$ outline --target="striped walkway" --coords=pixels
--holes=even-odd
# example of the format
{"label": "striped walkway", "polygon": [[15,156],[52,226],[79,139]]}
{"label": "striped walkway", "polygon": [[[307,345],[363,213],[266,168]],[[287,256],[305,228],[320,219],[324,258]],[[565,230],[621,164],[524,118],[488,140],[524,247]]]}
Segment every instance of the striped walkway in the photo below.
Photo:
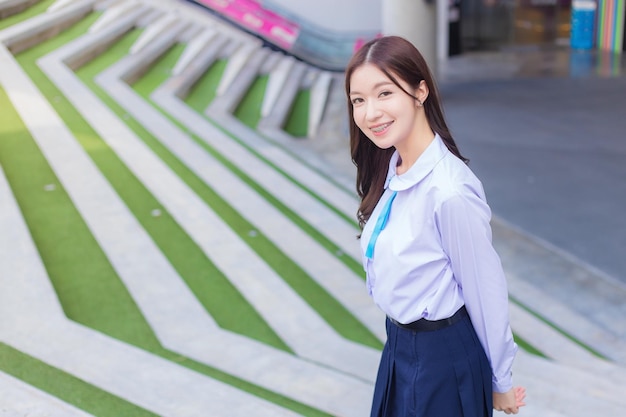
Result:
{"label": "striped walkway", "polygon": [[[0,310],[3,317],[12,318],[3,321],[0,330],[0,341],[71,374],[75,375],[104,390],[163,416],[230,415],[263,415],[270,416],[294,414],[230,386],[203,376],[165,360],[69,321],[64,315],[22,218],[5,177],[0,175],[0,193],[2,242],[1,275]],[[26,400],[15,397],[5,397],[2,402],[10,404],[13,409]],[[29,397],[38,396],[37,391],[23,392],[29,405],[35,402]]]}
{"label": "striped walkway", "polygon": [[[344,179],[320,174],[321,163],[311,154],[295,155],[292,137],[279,128],[299,88],[312,88],[323,103],[330,87],[330,76],[263,49],[258,42],[174,0],[105,2],[79,0],[59,3],[52,10],[0,31],[0,85],[72,202],[163,348],[234,378],[228,383],[68,319],[13,192],[11,178],[0,174],[0,314],[11,319],[0,321],[0,342],[123,401],[160,416],[276,416],[305,415],[360,416],[368,414],[379,350],[340,333],[317,306],[284,279],[271,263],[240,234],[148,144],[130,126],[129,119],[139,124],[163,147],[253,227],[252,236],[262,236],[335,301],[380,343],[384,341],[383,316],[366,295],[360,270],[356,230],[352,218],[357,204]],[[218,269],[286,346],[284,350],[221,327],[190,287],[164,249],[155,240],[47,97],[14,56],[16,50],[43,36],[51,25],[78,21],[94,9],[101,15],[89,30],[38,58],[37,67],[145,188],[164,211]],[[511,302],[512,329],[550,360],[521,351],[514,368],[516,382],[529,388],[529,404],[524,414],[552,417],[599,415],[616,417],[626,404],[620,388],[626,385],[625,369],[598,357],[526,308],[531,302],[549,305],[587,329],[592,325],[507,270],[511,295],[521,302]],[[0,416],[31,415],[88,416],[73,405],[0,370]],[[144,29],[127,53],[93,78],[96,85],[126,113],[122,118],[76,73],[83,64],[110,49],[136,28]],[[245,125],[234,116],[234,92],[261,75],[270,76],[257,131]],[[228,60],[216,98],[203,115],[184,101],[187,91],[216,61]],[[131,86],[170,49],[182,43],[188,45],[164,81],[145,97]],[[308,132],[315,132],[324,112],[314,103]],[[624,346],[608,339],[606,345],[617,351]]]}
{"label": "striped walkway", "polygon": [[[53,417],[88,417],[92,416],[66,403],[11,376],[4,373],[0,372],[0,417],[44,416]],[[7,404],[11,404],[11,408],[7,407]]]}

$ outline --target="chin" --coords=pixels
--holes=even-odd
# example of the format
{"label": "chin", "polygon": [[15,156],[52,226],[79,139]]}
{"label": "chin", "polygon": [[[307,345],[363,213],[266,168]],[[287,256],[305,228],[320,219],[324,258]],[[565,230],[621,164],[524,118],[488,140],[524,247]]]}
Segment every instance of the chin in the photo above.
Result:
{"label": "chin", "polygon": [[393,145],[385,141],[373,140],[372,141],[377,147],[381,149],[385,149],[385,150],[393,147]]}

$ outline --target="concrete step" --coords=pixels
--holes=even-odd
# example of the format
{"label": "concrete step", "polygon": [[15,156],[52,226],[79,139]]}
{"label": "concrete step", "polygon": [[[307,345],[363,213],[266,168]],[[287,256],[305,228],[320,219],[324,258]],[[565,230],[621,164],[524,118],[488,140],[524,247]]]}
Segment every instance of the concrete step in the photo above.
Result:
{"label": "concrete step", "polygon": [[221,79],[216,90],[216,94],[218,97],[223,95],[228,90],[244,67],[247,65],[254,52],[262,48],[258,44],[250,42],[240,43],[234,50],[232,54],[227,57],[228,61]]}
{"label": "concrete step", "polygon": [[[495,247],[499,254],[508,279],[510,295],[560,329],[608,358],[608,360],[626,368],[626,320],[622,319],[626,316],[626,289],[622,286],[576,260],[496,217],[492,221]],[[553,352],[551,356],[558,356],[558,342],[553,348],[545,347]],[[530,341],[536,339],[541,342],[541,337],[532,337],[532,328],[527,333]],[[587,361],[579,361],[583,365]]]}
{"label": "concrete step", "polygon": [[264,128],[270,128],[281,129],[287,118],[297,95],[301,89],[301,84],[307,69],[306,65],[295,61],[294,59],[284,59],[270,74],[266,91],[261,110],[261,119],[257,128],[261,130]]}
{"label": "concrete step", "polygon": [[585,417],[592,416],[615,417],[623,416],[623,410],[626,405],[626,398],[624,394],[624,385],[610,379],[601,373],[584,371],[531,355],[525,352],[519,352],[513,370],[514,384],[525,386],[527,390],[527,396],[528,410],[533,409],[538,411],[534,415],[543,416],[545,411],[561,414],[570,417]]}
{"label": "concrete step", "polygon": [[236,78],[231,81],[229,86],[218,89],[220,93],[207,108],[206,112],[207,116],[218,115],[217,119],[223,113],[233,113],[238,105],[246,94],[251,86],[258,76],[260,68],[271,53],[267,48],[260,48],[253,51],[249,57],[245,62],[245,66],[242,65],[241,69],[236,74]]}
{"label": "concrete step", "polygon": [[309,122],[307,132],[307,138],[314,138],[317,136],[319,128],[323,118],[330,91],[330,87],[332,82],[332,75],[328,72],[322,71],[316,73],[310,89],[310,103]]}
{"label": "concrete step", "polygon": [[[133,11],[146,7],[135,1],[122,1],[111,6],[111,7],[104,9],[99,18],[93,23],[89,29],[89,33],[95,33],[125,17],[128,18],[128,15],[133,13]],[[148,14],[150,9],[142,9],[142,15]]]}
{"label": "concrete step", "polygon": [[0,0],[0,20],[16,14],[20,13],[38,2],[40,0]]}
{"label": "concrete step", "polygon": [[197,55],[190,60],[179,73],[173,75],[176,81],[172,82],[172,87],[176,95],[180,97],[185,97],[194,85],[219,58],[223,52],[224,48],[232,41],[221,33],[217,33],[198,51]]}
{"label": "concrete step", "polygon": [[[172,300],[159,302],[147,293],[158,296],[161,286],[148,285],[129,285],[129,289],[152,325],[159,327],[157,333],[166,347],[268,389],[336,415],[359,415],[365,405],[358,399],[369,396],[372,384],[282,352],[254,341],[213,327],[213,331],[193,332],[184,337],[179,333],[193,323],[187,319],[201,317],[202,313],[194,313],[181,321],[176,319],[181,311],[194,305],[189,299],[169,312],[159,310],[173,308]],[[116,220],[109,219],[109,225],[122,223],[128,226],[125,210],[86,157],[62,123],[4,49],[0,49],[3,69],[0,81],[61,180],[100,242],[107,247],[107,254],[121,276],[135,281],[145,275],[145,269],[160,264],[157,271],[149,274],[153,279],[172,269],[161,263],[158,251],[149,250],[155,257],[149,262],[135,263],[125,254],[134,252],[133,246],[144,236],[135,226],[134,238],[115,243],[115,228],[105,226],[102,221],[110,215],[118,216]],[[174,372],[169,365],[162,361],[148,365],[154,359],[144,352],[145,358],[132,363],[127,355],[139,357],[143,354],[135,349],[120,350],[116,341],[93,338],[94,332],[80,330],[80,326],[68,324],[63,316],[53,323],[50,317],[50,328],[40,327],[36,338],[27,324],[39,326],[40,314],[30,306],[41,306],[42,302],[22,303],[22,308],[31,311],[30,315],[21,313],[21,327],[12,321],[4,327],[2,337],[17,348],[82,378],[117,395],[130,396],[132,401],[152,409],[164,401],[171,403],[172,394],[184,399],[196,394],[187,389],[184,393],[172,391],[169,396],[149,399],[156,391],[143,381],[133,381],[118,368],[103,372],[100,366],[85,368],[85,364],[108,362],[104,355],[124,354],[115,361],[140,379],[153,373],[133,366],[156,366],[153,371],[172,378],[176,373],[183,380],[190,381],[187,370],[181,369]],[[41,60],[42,68],[95,129],[134,171],[147,187],[165,202],[191,207],[185,203],[198,198],[188,192],[184,198],[171,198],[173,191],[185,188],[132,134],[104,105],[64,68],[62,62],[65,51],[61,48]],[[26,294],[3,293],[8,300],[26,300]],[[162,292],[161,296],[181,295],[186,291],[180,286],[178,290]],[[80,356],[75,349],[69,356],[67,347],[73,344],[81,347]],[[220,384],[218,391],[236,392],[234,388]],[[1,276],[15,277],[18,269],[10,269]],[[208,397],[194,397],[193,403],[200,406]],[[16,305],[3,299],[2,306],[6,309]],[[166,287],[175,283],[177,279],[160,281]],[[207,219],[205,215],[191,216],[182,219]],[[158,324],[162,319],[174,321],[163,327]],[[268,404],[267,415],[274,415],[271,410],[278,407]],[[118,385],[120,376],[128,379],[126,384]],[[330,387],[331,395],[317,387]],[[42,127],[35,120],[46,120]],[[355,396],[347,400],[347,391]],[[104,359],[94,362],[94,355]],[[215,403],[211,408],[220,407],[222,403]],[[39,280],[45,282],[40,269]],[[207,393],[216,388],[205,387]],[[118,209],[110,210],[114,202]],[[187,384],[177,380],[182,388]],[[97,368],[97,375],[89,374]],[[240,406],[247,407],[245,399]],[[38,288],[37,284],[25,288]],[[169,411],[163,415],[176,415]],[[18,260],[24,257],[9,256]]]}
{"label": "concrete step", "polygon": [[5,29],[0,32],[0,42],[4,44],[11,52],[15,54],[58,34],[60,31],[70,26],[81,19],[92,11],[95,4],[96,0],[80,0],[72,4],[57,11],[42,14]]}
{"label": "concrete step", "polygon": [[206,28],[190,40],[187,45],[176,64],[172,70],[172,75],[178,75],[189,66],[194,59],[205,49],[218,34],[216,29],[212,28]]}
{"label": "concrete step", "polygon": [[37,417],[93,417],[92,415],[64,402],[53,396],[30,385],[3,372],[0,372],[0,417],[22,417],[26,416]]}

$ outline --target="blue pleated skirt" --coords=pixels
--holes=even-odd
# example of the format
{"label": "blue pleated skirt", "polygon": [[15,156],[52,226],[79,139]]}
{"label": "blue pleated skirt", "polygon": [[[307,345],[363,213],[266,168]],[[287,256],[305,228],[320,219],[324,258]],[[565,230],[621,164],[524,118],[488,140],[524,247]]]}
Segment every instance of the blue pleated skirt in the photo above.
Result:
{"label": "blue pleated skirt", "polygon": [[489,417],[493,416],[491,369],[483,348],[478,339],[469,317],[465,317],[448,327],[436,331],[418,332],[398,327],[387,319],[386,325],[388,338],[383,350],[374,392],[371,417]]}

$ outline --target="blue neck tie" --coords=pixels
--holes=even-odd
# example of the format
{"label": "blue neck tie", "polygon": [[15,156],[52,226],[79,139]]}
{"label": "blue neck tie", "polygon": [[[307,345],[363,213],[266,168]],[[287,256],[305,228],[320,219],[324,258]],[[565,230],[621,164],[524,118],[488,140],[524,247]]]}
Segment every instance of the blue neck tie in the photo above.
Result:
{"label": "blue neck tie", "polygon": [[379,235],[381,231],[385,228],[389,215],[392,203],[395,198],[397,194],[397,191],[393,191],[382,210],[378,218],[371,236],[367,247],[366,254],[365,254],[368,259],[372,259],[375,245]]}

